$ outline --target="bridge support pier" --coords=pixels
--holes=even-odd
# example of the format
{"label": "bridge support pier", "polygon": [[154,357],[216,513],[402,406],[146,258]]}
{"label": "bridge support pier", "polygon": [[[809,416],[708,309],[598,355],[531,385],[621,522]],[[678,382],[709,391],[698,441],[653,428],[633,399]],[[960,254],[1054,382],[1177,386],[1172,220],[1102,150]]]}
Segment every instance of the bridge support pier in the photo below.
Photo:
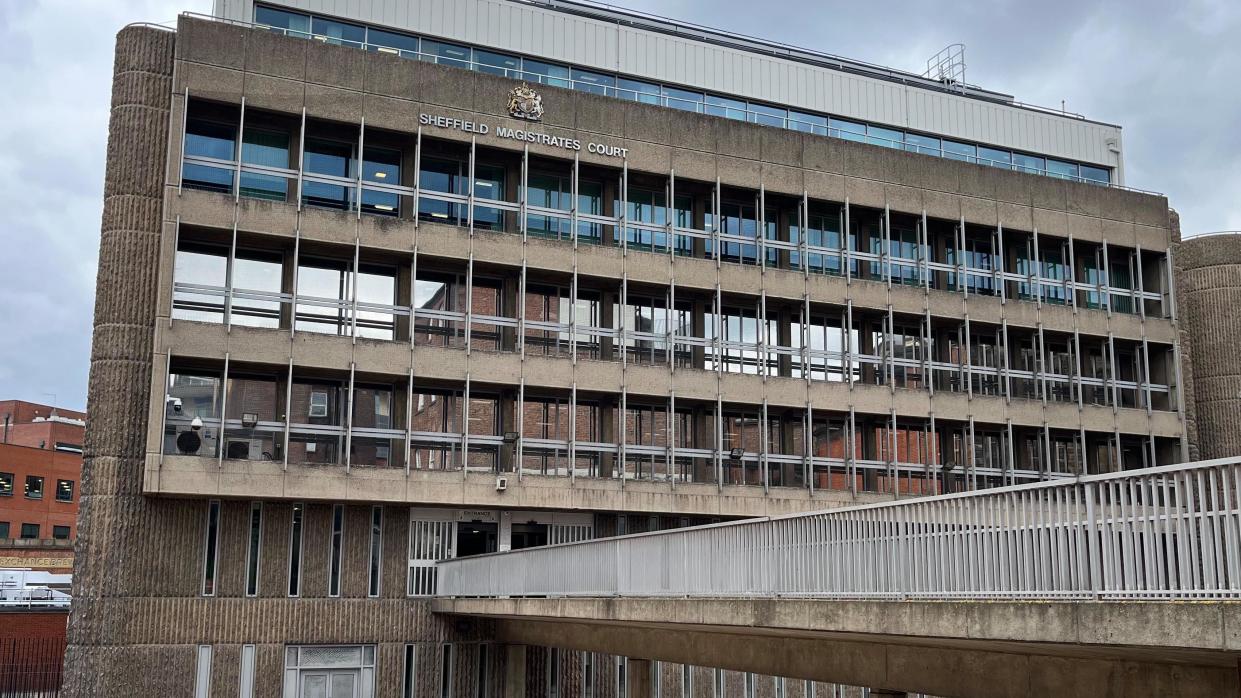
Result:
{"label": "bridge support pier", "polygon": [[627,660],[626,677],[628,691],[627,698],[653,698],[652,675],[652,664],[651,660],[630,658]]}

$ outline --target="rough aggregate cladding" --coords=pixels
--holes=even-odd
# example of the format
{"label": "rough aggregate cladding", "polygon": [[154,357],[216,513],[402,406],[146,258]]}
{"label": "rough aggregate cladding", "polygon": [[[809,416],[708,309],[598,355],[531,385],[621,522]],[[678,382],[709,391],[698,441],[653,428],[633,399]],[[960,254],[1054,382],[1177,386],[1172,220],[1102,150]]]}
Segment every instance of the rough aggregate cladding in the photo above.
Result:
{"label": "rough aggregate cladding", "polygon": [[1192,416],[1197,433],[1195,457],[1206,459],[1241,455],[1241,364],[1236,353],[1241,333],[1241,235],[1222,235],[1187,239],[1179,244],[1176,253],[1178,303],[1181,327],[1183,364],[1192,378],[1186,410]]}

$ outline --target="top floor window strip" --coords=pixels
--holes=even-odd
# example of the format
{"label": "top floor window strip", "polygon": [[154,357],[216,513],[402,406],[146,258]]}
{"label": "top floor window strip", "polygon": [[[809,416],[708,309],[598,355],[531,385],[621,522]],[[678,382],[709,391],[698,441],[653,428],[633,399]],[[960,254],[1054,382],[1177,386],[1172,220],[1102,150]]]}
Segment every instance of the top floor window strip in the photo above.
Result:
{"label": "top floor window strip", "polygon": [[1064,160],[896,129],[866,122],[789,109],[555,63],[358,24],[264,6],[255,5],[255,25],[277,33],[467,69],[552,86],[787,129],[1017,171],[1087,183],[1112,186],[1110,168]]}

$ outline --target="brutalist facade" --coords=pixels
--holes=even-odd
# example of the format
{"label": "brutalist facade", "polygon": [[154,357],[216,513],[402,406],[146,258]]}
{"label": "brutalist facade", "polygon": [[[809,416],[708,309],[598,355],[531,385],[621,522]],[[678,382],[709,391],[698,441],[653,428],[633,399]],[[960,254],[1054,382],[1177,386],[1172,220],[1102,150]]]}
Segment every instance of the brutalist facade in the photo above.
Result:
{"label": "brutalist facade", "polygon": [[[182,17],[176,31],[132,26],[118,35],[69,664],[72,695],[504,695],[614,695],[623,690],[623,660],[489,645],[487,626],[453,624],[428,612],[436,558],[597,536],[1174,462],[1188,455],[1185,397],[1169,250],[1177,236],[1165,198],[1145,193],[742,120],[519,79],[230,22]],[[812,686],[674,666],[660,668],[665,693],[805,693]]]}

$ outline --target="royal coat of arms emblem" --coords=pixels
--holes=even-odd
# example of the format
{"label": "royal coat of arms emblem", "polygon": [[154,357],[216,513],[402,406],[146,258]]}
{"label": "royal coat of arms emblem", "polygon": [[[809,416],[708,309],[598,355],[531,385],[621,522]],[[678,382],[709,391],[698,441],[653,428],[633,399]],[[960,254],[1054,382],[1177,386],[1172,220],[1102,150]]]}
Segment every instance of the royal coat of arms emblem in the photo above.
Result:
{"label": "royal coat of arms emblem", "polygon": [[508,107],[510,113],[513,117],[533,121],[540,121],[544,112],[541,95],[534,91],[527,83],[523,82],[522,84],[514,88],[510,92]]}

